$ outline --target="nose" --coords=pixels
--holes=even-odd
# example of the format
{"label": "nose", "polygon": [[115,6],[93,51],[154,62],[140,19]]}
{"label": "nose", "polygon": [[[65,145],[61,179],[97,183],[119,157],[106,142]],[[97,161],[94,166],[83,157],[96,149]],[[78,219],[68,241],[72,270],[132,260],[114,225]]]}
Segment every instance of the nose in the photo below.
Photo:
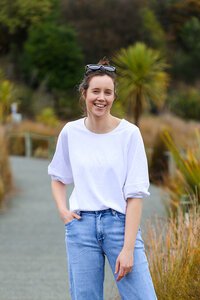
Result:
{"label": "nose", "polygon": [[103,92],[99,93],[99,94],[97,98],[97,100],[102,101],[106,100],[105,99],[105,95],[104,92]]}

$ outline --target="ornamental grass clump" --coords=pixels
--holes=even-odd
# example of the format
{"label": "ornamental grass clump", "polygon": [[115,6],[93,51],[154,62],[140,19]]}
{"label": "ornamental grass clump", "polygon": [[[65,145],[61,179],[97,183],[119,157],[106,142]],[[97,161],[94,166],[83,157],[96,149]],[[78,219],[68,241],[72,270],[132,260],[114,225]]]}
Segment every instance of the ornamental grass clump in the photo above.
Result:
{"label": "ornamental grass clump", "polygon": [[182,209],[178,210],[177,219],[171,216],[165,224],[157,219],[156,225],[148,225],[146,244],[148,249],[147,253],[152,277],[155,287],[157,295],[159,300],[175,300],[173,299],[184,300],[193,299],[195,300],[200,299],[200,209],[196,199],[196,204],[193,204],[189,210],[186,219],[186,216]]}
{"label": "ornamental grass clump", "polygon": [[[167,186],[168,192],[169,190],[171,209],[173,210],[174,214],[181,205],[185,212],[191,204],[190,198],[196,197],[198,203],[200,206],[200,131],[196,131],[196,145],[192,148],[183,149],[179,150],[175,144],[169,132],[165,131],[163,134],[163,138],[169,150],[172,155],[176,165],[176,170],[175,174],[173,178],[169,178],[166,180]],[[187,196],[190,195],[190,197]]]}
{"label": "ornamental grass clump", "polygon": [[0,209],[4,208],[3,207],[5,197],[10,190],[11,188],[12,183],[12,179],[9,161],[6,143],[6,141],[3,130],[0,126]]}

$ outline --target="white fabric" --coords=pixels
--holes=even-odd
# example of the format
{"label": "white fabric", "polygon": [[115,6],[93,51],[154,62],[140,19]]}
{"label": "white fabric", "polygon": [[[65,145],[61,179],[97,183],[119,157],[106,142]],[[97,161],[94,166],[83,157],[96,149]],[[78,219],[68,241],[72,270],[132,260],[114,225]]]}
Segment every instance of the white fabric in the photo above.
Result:
{"label": "white fabric", "polygon": [[125,213],[126,209],[126,202],[127,198],[141,198],[148,195],[149,182],[147,161],[142,138],[138,127],[123,119],[115,129],[110,132],[102,134],[94,133],[87,129],[84,123],[84,118],[67,123],[63,128],[59,135],[56,150],[52,160],[48,167],[48,174],[52,176],[52,180],[58,180],[65,184],[74,183],[74,188],[69,200],[70,207],[70,211],[91,210],[89,211],[111,208],[120,212]]}

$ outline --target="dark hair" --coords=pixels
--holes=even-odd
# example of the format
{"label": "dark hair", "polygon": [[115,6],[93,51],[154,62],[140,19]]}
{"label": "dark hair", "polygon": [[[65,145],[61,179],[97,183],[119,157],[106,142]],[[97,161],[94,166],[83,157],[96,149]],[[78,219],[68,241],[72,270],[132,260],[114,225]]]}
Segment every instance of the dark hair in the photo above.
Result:
{"label": "dark hair", "polygon": [[[92,71],[85,74],[83,79],[78,88],[79,94],[80,92],[80,97],[79,102],[83,112],[83,116],[86,116],[87,114],[85,103],[85,101],[83,98],[83,93],[88,89],[90,80],[94,77],[97,76],[101,76],[108,75],[113,80],[115,91],[115,96],[116,94],[116,73],[114,72],[110,72],[104,69],[97,69],[99,70]],[[110,66],[109,60],[105,57],[104,58],[100,60],[97,64],[97,65]]]}

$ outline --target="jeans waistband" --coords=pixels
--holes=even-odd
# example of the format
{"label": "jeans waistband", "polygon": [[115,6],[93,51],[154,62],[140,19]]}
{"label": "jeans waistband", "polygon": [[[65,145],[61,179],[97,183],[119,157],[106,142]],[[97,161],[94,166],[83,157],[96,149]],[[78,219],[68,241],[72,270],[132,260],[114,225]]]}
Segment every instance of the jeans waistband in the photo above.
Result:
{"label": "jeans waistband", "polygon": [[86,214],[93,214],[97,215],[102,214],[100,215],[105,214],[106,214],[110,213],[114,215],[116,214],[116,211],[113,209],[109,208],[109,209],[102,210],[92,211],[77,211],[77,214],[81,214],[79,215]]}

